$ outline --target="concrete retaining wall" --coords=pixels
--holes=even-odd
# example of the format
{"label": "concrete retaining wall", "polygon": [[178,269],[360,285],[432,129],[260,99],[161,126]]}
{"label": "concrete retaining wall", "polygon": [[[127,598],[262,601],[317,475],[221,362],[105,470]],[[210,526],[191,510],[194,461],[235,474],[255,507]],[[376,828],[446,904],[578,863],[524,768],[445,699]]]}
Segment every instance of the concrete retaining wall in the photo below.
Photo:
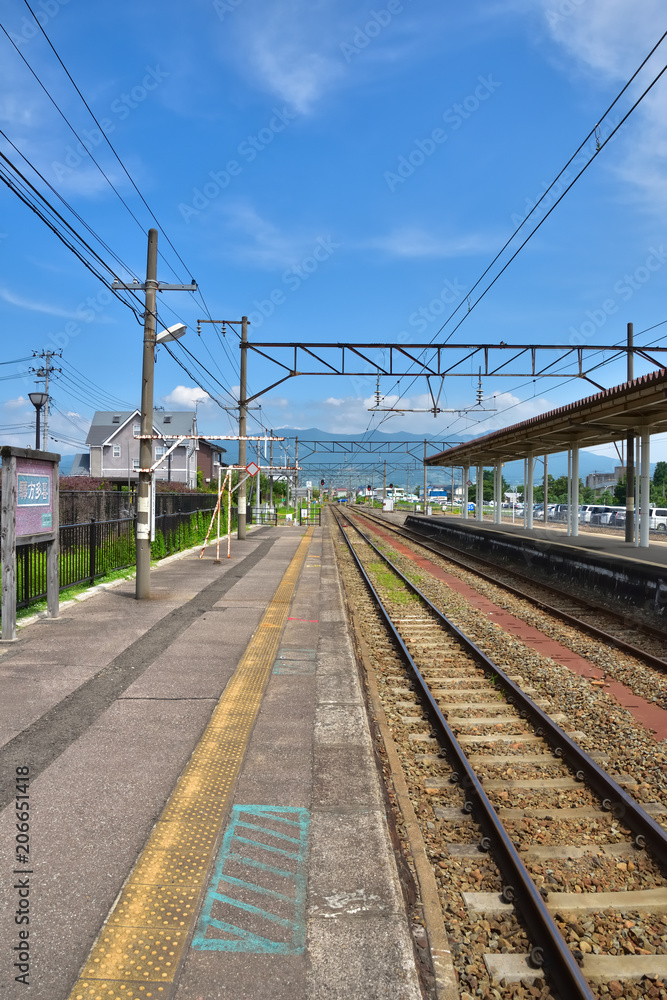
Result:
{"label": "concrete retaining wall", "polygon": [[485,527],[481,529],[457,523],[427,519],[409,515],[404,523],[406,527],[492,561],[498,565],[525,572],[537,579],[541,577],[561,583],[575,582],[600,593],[611,594],[633,605],[642,607],[667,618],[667,569],[644,563],[639,559],[596,553],[536,537],[519,536]]}

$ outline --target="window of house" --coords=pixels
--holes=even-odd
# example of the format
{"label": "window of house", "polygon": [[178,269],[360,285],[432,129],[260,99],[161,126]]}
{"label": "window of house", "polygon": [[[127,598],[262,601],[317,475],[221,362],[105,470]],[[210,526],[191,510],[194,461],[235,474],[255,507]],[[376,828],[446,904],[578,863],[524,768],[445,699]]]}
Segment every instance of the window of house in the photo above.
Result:
{"label": "window of house", "polygon": [[113,447],[113,457],[116,458],[120,458],[121,456],[121,446],[118,444],[114,444]]}
{"label": "window of house", "polygon": [[156,447],[156,459],[159,459],[163,457],[165,452],[165,448],[163,447]]}
{"label": "window of house", "polygon": [[112,418],[112,423],[115,424],[119,424],[120,422],[120,415],[114,415]]}
{"label": "window of house", "polygon": [[133,468],[135,471],[140,469],[140,464],[139,459],[133,459]]}
{"label": "window of house", "polygon": [[133,433],[135,437],[141,433],[141,425],[135,423],[133,427]]}

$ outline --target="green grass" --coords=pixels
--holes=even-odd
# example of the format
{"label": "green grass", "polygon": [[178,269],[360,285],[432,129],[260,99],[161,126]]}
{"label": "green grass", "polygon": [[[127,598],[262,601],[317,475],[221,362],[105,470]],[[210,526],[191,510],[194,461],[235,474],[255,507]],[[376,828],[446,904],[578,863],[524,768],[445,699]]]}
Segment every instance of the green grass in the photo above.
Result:
{"label": "green grass", "polygon": [[[17,610],[17,622],[35,615],[47,609],[47,600],[46,598],[35,601],[28,606]],[[134,570],[127,568],[108,572],[103,576],[96,580],[96,586],[103,583],[107,583],[122,579],[131,579],[134,575]],[[61,603],[65,601],[70,600],[90,589],[91,585],[84,581],[83,583],[70,587],[60,592],[59,599]]]}
{"label": "green grass", "polygon": [[[103,551],[99,547],[96,565],[101,571],[100,575],[96,575],[94,585],[87,579],[60,591],[60,601],[66,601],[88,591],[91,587],[121,579],[128,579],[134,575],[135,551],[134,538],[120,538],[114,542],[112,549],[108,547]],[[162,558],[198,545],[203,543],[210,523],[210,511],[193,512],[187,521],[183,521],[165,538],[160,530],[156,531],[155,541],[151,543],[151,566],[157,565]],[[17,622],[30,617],[47,609],[47,598],[43,597],[30,602],[28,606],[17,609]],[[226,516],[221,518],[221,534],[226,534]],[[111,568],[113,562],[127,563],[119,568]],[[23,571],[20,561],[17,566],[17,575]],[[215,526],[210,537],[214,538]],[[232,530],[236,529],[233,523]]]}
{"label": "green grass", "polygon": [[392,571],[385,568],[384,564],[375,562],[369,564],[369,570],[373,573],[377,585],[383,588],[388,594],[392,601],[399,604],[407,604],[418,602],[419,598],[410,592],[403,583]]}

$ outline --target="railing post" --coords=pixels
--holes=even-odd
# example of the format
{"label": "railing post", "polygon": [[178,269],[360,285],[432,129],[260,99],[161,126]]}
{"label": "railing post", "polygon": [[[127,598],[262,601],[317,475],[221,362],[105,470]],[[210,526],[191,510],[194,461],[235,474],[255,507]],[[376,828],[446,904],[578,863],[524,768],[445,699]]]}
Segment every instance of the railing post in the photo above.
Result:
{"label": "railing post", "polygon": [[96,519],[92,518],[90,523],[89,540],[89,577],[91,585],[94,584],[96,569],[96,544],[97,540]]}
{"label": "railing post", "polygon": [[24,595],[23,599],[25,604],[29,605],[31,596],[30,591],[30,551],[32,547],[31,545],[22,545],[23,555],[23,587]]}

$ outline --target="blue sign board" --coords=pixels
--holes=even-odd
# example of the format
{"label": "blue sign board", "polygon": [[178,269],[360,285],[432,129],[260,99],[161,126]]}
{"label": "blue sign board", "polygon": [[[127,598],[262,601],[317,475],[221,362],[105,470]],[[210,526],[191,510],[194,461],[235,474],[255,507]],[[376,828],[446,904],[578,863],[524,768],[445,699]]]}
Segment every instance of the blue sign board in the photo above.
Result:
{"label": "blue sign board", "polygon": [[49,476],[25,474],[18,474],[17,503],[18,507],[27,506],[50,506],[50,480]]}

